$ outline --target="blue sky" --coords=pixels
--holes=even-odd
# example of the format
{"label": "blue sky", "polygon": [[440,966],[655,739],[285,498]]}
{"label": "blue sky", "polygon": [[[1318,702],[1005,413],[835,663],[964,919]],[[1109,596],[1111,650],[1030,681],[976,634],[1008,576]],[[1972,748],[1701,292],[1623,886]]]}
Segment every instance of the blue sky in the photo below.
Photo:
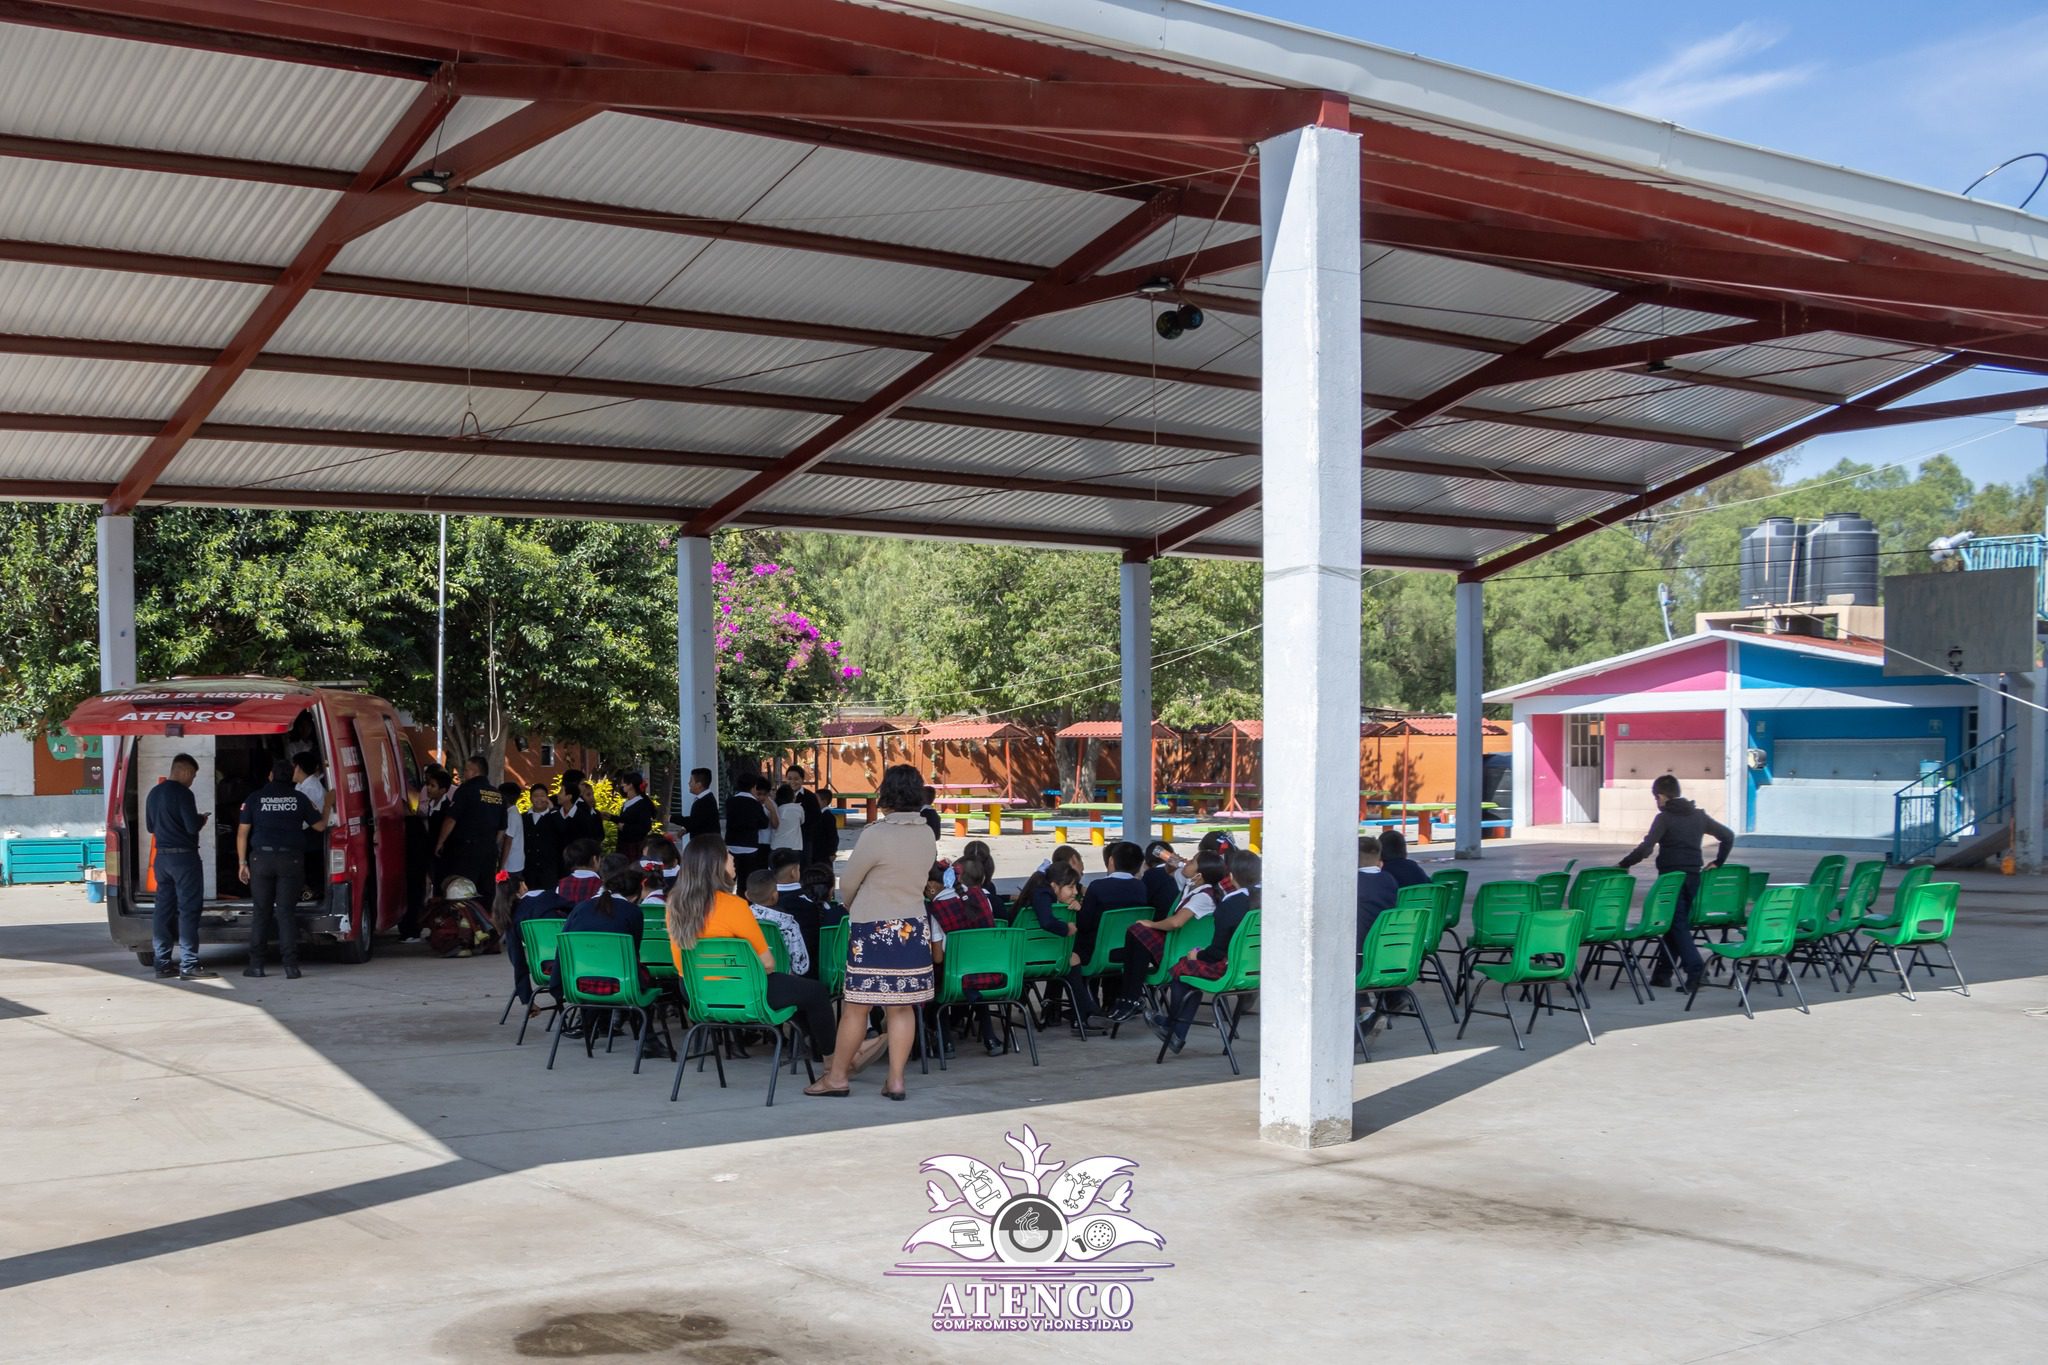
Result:
{"label": "blue sky", "polygon": [[[1610,0],[1457,0],[1453,3],[1366,6],[1334,0],[1234,0],[1243,8],[1667,118],[1703,131],[1915,183],[1958,191],[1998,161],[2048,145],[2048,5],[1983,0],[1961,7],[1892,1],[1780,0],[1768,7],[1615,3]],[[1813,442],[1797,458],[1802,474],[1848,458],[1891,464],[1947,449],[1976,481],[2011,480],[2043,466],[2045,436],[1999,418],[1924,425]],[[2031,188],[2042,163],[2016,166],[1978,191],[1979,196],[2014,203]],[[1977,374],[1924,391],[1932,399],[2028,385],[2013,376]],[[2030,206],[2048,214],[2048,188]]]}

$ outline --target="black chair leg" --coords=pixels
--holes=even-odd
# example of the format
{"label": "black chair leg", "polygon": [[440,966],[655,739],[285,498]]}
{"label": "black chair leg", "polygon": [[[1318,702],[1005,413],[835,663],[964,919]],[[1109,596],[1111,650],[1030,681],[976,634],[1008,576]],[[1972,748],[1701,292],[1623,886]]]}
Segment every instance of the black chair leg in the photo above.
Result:
{"label": "black chair leg", "polygon": [[634,1007],[632,1012],[638,1025],[633,1075],[639,1074],[646,1052],[647,1042],[653,1030],[651,1017],[642,1009]]}
{"label": "black chair leg", "polygon": [[1229,1060],[1233,1075],[1240,1075],[1241,1071],[1234,1052],[1233,1041],[1235,1033],[1235,1020],[1228,1019],[1223,997],[1217,996],[1212,999],[1212,1007],[1216,1020],[1216,1026],[1224,1041],[1224,1049]]}

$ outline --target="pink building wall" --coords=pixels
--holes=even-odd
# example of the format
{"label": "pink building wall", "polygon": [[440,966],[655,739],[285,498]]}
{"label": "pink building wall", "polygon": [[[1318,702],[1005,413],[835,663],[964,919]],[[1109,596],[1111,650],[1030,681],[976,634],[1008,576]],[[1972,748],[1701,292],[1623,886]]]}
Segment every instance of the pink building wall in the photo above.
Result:
{"label": "pink building wall", "polygon": [[1532,766],[1530,822],[1542,825],[1561,823],[1564,755],[1564,718],[1560,715],[1538,715],[1530,718]]}
{"label": "pink building wall", "polygon": [[1532,695],[1592,695],[1604,693],[1667,692],[1720,689],[1726,686],[1727,645],[1721,641],[1713,641],[1670,655],[1575,679]]}
{"label": "pink building wall", "polygon": [[1606,742],[1604,746],[1604,783],[1611,786],[1614,782],[1616,753],[1619,745],[1634,742],[1718,741],[1724,737],[1725,712],[1675,712],[1671,713],[1613,713],[1606,717]]}

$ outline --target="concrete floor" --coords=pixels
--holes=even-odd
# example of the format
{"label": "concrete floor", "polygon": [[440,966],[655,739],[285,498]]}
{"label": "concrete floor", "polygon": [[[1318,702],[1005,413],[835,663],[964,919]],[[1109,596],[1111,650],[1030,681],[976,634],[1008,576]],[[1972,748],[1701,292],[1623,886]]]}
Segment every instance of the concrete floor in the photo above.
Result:
{"label": "concrete floor", "polygon": [[[181,986],[145,979],[76,888],[0,890],[0,1356],[10,1361],[589,1360],[722,1362],[961,1358],[968,1350],[930,1327],[937,1286],[883,1275],[927,1210],[921,1160],[946,1151],[1007,1158],[1003,1135],[1029,1121],[1059,1159],[1114,1152],[1140,1162],[1130,1211],[1165,1235],[1171,1268],[1137,1288],[1135,1340],[1065,1335],[1053,1346],[1065,1359],[1269,1359],[1277,1347],[1337,1360],[1866,1361],[1873,1358],[2040,1361],[2048,1325],[2048,1201],[2040,1175],[2048,1005],[2048,885],[1968,876],[1957,949],[1976,994],[1819,993],[1810,1018],[1770,1001],[1752,1024],[1720,993],[1686,1017],[1670,995],[1638,1007],[1625,990],[1597,994],[1595,1048],[1566,1016],[1543,1022],[1519,1055],[1500,1020],[1479,1019],[1459,1044],[1438,998],[1423,997],[1444,1052],[1433,1057],[1405,1022],[1356,1071],[1358,1140],[1306,1156],[1256,1143],[1256,1075],[1237,1081],[1204,1038],[1162,1067],[1142,1034],[1111,1042],[1047,1038],[1043,1066],[975,1055],[911,1084],[908,1104],[881,1103],[870,1073],[847,1102],[762,1098],[765,1062],[734,1063],[728,1091],[693,1071],[671,1106],[666,1065],[633,1078],[629,1058],[564,1054],[555,1071],[496,1022],[508,975],[503,958],[440,962],[408,945],[357,969],[316,961],[301,982],[243,980],[230,953],[219,981]],[[1486,876],[1548,867],[1589,849],[1508,849],[1477,865]],[[974,1353],[993,1360],[1044,1359],[1043,1338],[978,1336]]]}

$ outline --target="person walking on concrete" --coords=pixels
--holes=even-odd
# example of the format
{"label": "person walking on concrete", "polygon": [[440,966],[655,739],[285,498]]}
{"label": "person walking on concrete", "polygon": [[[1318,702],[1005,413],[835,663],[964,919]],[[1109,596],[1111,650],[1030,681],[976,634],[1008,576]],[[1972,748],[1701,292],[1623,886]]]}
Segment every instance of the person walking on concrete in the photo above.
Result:
{"label": "person walking on concrete", "polygon": [[271,922],[275,917],[285,974],[288,979],[299,979],[296,908],[305,872],[304,853],[306,831],[325,829],[324,812],[293,785],[293,764],[281,758],[273,764],[270,782],[250,795],[243,806],[237,844],[241,879],[250,886],[254,909],[249,963],[243,975],[262,978]]}
{"label": "person walking on concrete", "polygon": [[[198,840],[208,817],[199,813],[191,788],[199,769],[194,757],[181,752],[172,759],[169,777],[151,789],[145,804],[145,824],[154,841],[154,863],[157,881],[152,930],[155,971],[157,978],[201,979],[216,975],[199,964],[198,931],[204,892]],[[177,949],[177,962],[173,963],[173,944]]]}
{"label": "person walking on concrete", "polygon": [[1719,842],[1713,867],[1724,865],[1735,844],[1735,834],[1681,795],[1679,780],[1669,773],[1655,779],[1650,790],[1660,809],[1643,841],[1618,863],[1627,870],[1656,850],[1656,872],[1682,871],[1685,875],[1677,901],[1672,927],[1663,938],[1670,955],[1653,973],[1651,985],[1671,985],[1670,958],[1676,958],[1686,975],[1682,988],[1689,992],[1693,981],[1704,969],[1703,959],[1693,940],[1689,915],[1701,879],[1704,837],[1710,834]]}

